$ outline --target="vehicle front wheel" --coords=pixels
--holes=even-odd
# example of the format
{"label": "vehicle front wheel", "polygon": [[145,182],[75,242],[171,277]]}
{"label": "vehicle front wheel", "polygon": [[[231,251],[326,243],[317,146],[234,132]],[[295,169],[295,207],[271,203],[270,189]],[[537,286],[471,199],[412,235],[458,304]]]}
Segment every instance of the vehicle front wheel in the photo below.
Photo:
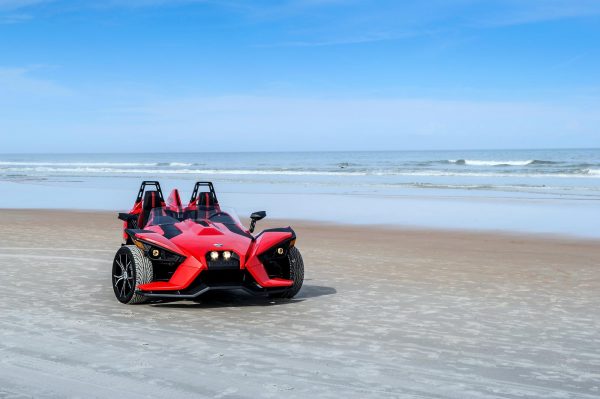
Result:
{"label": "vehicle front wheel", "polygon": [[112,281],[114,292],[116,297],[121,303],[130,304],[136,304],[146,302],[146,297],[136,292],[139,285],[150,283],[153,279],[153,266],[149,259],[146,258],[140,249],[133,245],[125,245],[118,250],[113,261],[112,274]]}
{"label": "vehicle front wheel", "polygon": [[274,298],[284,298],[289,299],[294,297],[298,293],[302,286],[304,278],[304,266],[302,257],[299,250],[295,247],[291,247],[289,250],[287,255],[289,263],[289,278],[293,281],[292,285],[283,291],[269,294],[269,297]]}

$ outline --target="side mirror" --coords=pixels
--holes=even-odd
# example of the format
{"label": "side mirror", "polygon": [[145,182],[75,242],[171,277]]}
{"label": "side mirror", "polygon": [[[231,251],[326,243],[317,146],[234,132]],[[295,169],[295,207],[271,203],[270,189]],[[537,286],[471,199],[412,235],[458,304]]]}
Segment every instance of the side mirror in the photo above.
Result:
{"label": "side mirror", "polygon": [[137,219],[138,217],[138,215],[131,214],[127,213],[119,213],[118,215],[118,219],[125,221],[132,221]]}
{"label": "side mirror", "polygon": [[252,213],[250,217],[251,221],[250,228],[249,230],[251,234],[254,231],[256,222],[266,217],[267,215],[265,211],[258,211],[253,213]]}

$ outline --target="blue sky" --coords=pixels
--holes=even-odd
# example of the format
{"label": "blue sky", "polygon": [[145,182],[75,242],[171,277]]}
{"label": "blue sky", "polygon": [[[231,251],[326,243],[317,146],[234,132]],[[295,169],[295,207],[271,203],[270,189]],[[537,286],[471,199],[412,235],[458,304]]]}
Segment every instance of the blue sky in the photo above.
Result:
{"label": "blue sky", "polygon": [[137,0],[88,1],[0,0],[0,152],[64,152],[262,150],[336,150],[600,147],[600,0],[486,0],[376,1],[349,0],[227,1],[185,1]]}

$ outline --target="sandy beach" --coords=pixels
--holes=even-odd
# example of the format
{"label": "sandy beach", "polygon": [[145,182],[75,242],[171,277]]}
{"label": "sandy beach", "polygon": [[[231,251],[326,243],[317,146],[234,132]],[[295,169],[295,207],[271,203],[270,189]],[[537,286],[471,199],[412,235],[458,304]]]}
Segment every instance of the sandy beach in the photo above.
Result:
{"label": "sandy beach", "polygon": [[364,398],[596,398],[600,396],[600,241],[561,238],[385,228],[267,220],[259,223],[259,229],[289,223],[296,229],[306,268],[306,283],[295,300],[275,302],[238,293],[216,293],[199,301],[129,306],[122,305],[114,298],[110,280],[111,259],[121,243],[120,224],[114,212],[92,212],[1,210],[0,249],[0,398],[53,397],[80,397],[179,398],[202,397],[243,398],[273,397]]}

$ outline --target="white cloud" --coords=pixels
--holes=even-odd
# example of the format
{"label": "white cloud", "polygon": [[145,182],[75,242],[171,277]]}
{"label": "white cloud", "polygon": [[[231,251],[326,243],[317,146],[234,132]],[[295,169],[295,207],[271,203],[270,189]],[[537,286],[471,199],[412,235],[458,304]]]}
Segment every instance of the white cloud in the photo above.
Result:
{"label": "white cloud", "polygon": [[[215,128],[222,126],[232,131],[242,131],[254,125],[258,130],[278,132],[284,130],[330,132],[341,128],[359,131],[372,130],[376,131],[397,130],[409,131],[415,134],[457,133],[475,129],[480,135],[484,131],[495,131],[510,126],[533,127],[544,124],[562,124],[574,117],[582,117],[587,114],[580,109],[542,103],[520,102],[485,102],[426,99],[333,99],[239,96],[225,96],[210,98],[184,99],[158,103],[137,109],[157,121],[186,124],[199,128],[210,123]],[[588,114],[582,121],[585,125],[586,120],[600,121],[600,115]],[[481,130],[481,123],[496,122]]]}
{"label": "white cloud", "polygon": [[32,15],[19,13],[18,14],[14,14],[0,15],[0,25],[13,24],[22,23],[30,20],[34,17],[30,16]]}
{"label": "white cloud", "polygon": [[14,68],[0,67],[0,102],[8,100],[13,100],[17,97],[27,97],[31,96],[38,97],[48,97],[63,96],[71,94],[71,90],[53,81],[45,79],[34,77],[32,73],[41,67],[22,67]]}
{"label": "white cloud", "polygon": [[499,3],[501,10],[492,16],[482,15],[480,20],[475,24],[482,27],[498,27],[514,25],[519,25],[550,21],[574,18],[582,18],[596,16],[600,15],[600,2],[596,0],[531,0],[527,1],[515,0],[510,0],[503,3]]}
{"label": "white cloud", "polygon": [[95,116],[96,118],[69,128],[94,138],[100,148],[117,139],[124,144],[134,144],[141,133],[149,144],[161,142],[165,149],[177,150],[182,142],[191,148],[203,147],[208,150],[217,150],[225,144],[232,150],[347,149],[474,148],[534,147],[591,145],[600,124],[600,116],[588,109],[541,103],[452,101],[429,99],[330,99],[240,96],[175,99],[156,102]]}
{"label": "white cloud", "polygon": [[[386,99],[301,98],[252,95],[149,99],[146,95],[130,93],[119,98],[107,92],[97,91],[33,103],[23,100],[24,107],[17,107],[9,114],[1,115],[6,109],[0,111],[0,131],[13,133],[0,137],[0,145],[4,151],[88,151],[91,147],[96,151],[115,151],[115,142],[122,148],[135,148],[140,151],[179,151],[183,149],[221,150],[225,149],[237,151],[250,150],[437,149],[531,147],[587,147],[600,145],[600,114],[594,112],[600,105],[598,99],[589,99],[586,104],[572,105],[537,102],[459,101],[433,99],[390,98]],[[28,88],[36,91],[38,81]]]}
{"label": "white cloud", "polygon": [[42,3],[46,3],[53,0],[0,0],[0,11],[14,10],[31,6],[36,5]]}

